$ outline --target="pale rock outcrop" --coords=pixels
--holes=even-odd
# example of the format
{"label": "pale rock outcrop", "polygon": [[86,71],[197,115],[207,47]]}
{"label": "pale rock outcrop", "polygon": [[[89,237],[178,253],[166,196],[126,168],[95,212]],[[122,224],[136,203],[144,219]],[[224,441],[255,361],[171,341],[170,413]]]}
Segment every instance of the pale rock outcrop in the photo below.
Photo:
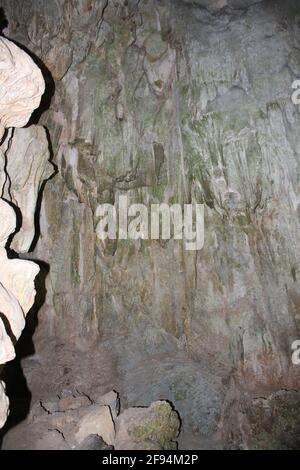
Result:
{"label": "pale rock outcrop", "polygon": [[0,121],[2,126],[6,128],[13,127],[22,127],[26,125],[34,109],[38,107],[45,88],[44,82],[41,71],[34,63],[30,56],[11,41],[1,36],[0,41],[0,81],[1,85],[0,90]]}
{"label": "pale rock outcrop", "polygon": [[37,200],[40,189],[44,180],[49,178],[53,172],[53,167],[49,162],[49,148],[48,141],[45,129],[41,126],[34,125],[27,128],[14,130],[13,138],[6,152],[7,158],[7,171],[9,175],[11,183],[5,186],[4,196],[7,198],[11,197],[12,203],[18,207],[22,215],[22,226],[14,238],[11,246],[16,252],[23,253],[29,250],[35,234],[35,223],[34,219]]}
{"label": "pale rock outcrop", "polygon": [[[34,303],[35,293],[34,280],[39,271],[39,266],[30,261],[7,258],[6,245],[11,234],[15,231],[17,223],[13,203],[24,211],[24,220],[21,232],[15,246],[25,252],[30,246],[34,233],[34,215],[37,195],[47,162],[48,153],[46,144],[37,146],[35,135],[45,133],[44,129],[29,129],[17,130],[15,139],[12,129],[5,135],[5,128],[24,126],[28,121],[33,110],[39,106],[44,89],[44,81],[40,70],[26,53],[6,38],[0,38],[0,139],[5,136],[0,152],[0,196],[5,199],[0,199],[0,349],[0,365],[15,358],[14,343],[20,336],[25,324],[26,315]],[[4,424],[8,414],[8,399],[5,394],[4,385],[0,382],[0,429]],[[35,161],[37,150],[42,157],[40,160]],[[11,183],[16,178],[16,184]],[[11,157],[15,161],[10,162]]]}
{"label": "pale rock outcrop", "polygon": [[79,444],[83,442],[88,436],[92,434],[96,434],[102,437],[105,442],[110,445],[114,445],[115,435],[115,430],[109,406],[96,405],[92,405],[88,411],[77,423],[78,431],[75,435],[76,440]]}
{"label": "pale rock outcrop", "polygon": [[[30,261],[15,259],[8,259],[4,246],[10,233],[15,229],[16,219],[15,214],[10,205],[3,200],[0,200],[1,229],[0,238],[0,313],[4,316],[5,322],[0,317],[0,365],[12,360],[15,356],[13,342],[19,338],[25,325],[24,318],[34,303],[35,293],[34,280],[39,271],[39,266]],[[6,417],[6,406],[7,400],[3,391],[0,397],[0,423],[4,424]]]}
{"label": "pale rock outcrop", "polygon": [[[1,267],[0,274],[0,282],[6,289],[17,301],[25,316],[33,305],[35,296],[34,280],[39,271],[38,265],[31,261],[15,259],[8,259],[5,249],[0,248],[0,263]],[[14,328],[14,323],[12,320],[12,316],[10,316],[11,319],[10,324],[16,339],[18,339],[22,330],[16,326]],[[1,309],[5,315],[6,313],[2,307],[2,298],[1,300]],[[24,326],[23,321],[22,324]]]}

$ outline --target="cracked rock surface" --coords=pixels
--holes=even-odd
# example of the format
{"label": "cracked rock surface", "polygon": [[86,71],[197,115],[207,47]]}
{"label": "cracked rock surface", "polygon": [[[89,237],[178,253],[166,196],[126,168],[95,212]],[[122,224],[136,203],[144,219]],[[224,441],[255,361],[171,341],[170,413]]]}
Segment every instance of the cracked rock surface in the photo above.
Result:
{"label": "cracked rock surface", "polygon": [[[63,389],[54,401],[36,403],[31,409],[26,428],[31,437],[24,438],[21,448],[27,448],[28,440],[32,442],[31,448],[35,450],[42,449],[61,449],[104,450],[113,449],[120,450],[133,449],[165,450],[178,448],[176,440],[180,430],[180,422],[178,414],[167,401],[158,401],[153,403],[148,407],[136,407],[120,411],[120,403],[118,394],[112,391],[102,396],[97,395],[92,398],[78,390]],[[14,443],[9,441],[7,448],[14,448]]]}

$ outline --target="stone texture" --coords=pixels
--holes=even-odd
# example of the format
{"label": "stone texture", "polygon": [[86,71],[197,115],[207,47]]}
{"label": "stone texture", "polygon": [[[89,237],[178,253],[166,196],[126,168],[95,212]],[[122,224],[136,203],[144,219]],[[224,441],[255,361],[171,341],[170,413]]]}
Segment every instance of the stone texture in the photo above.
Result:
{"label": "stone texture", "polygon": [[115,391],[111,391],[107,393],[106,394],[99,397],[95,397],[94,402],[100,405],[104,405],[109,406],[112,417],[114,421],[115,421],[120,411],[120,403],[119,394]]}
{"label": "stone texture", "polygon": [[[4,246],[7,240],[8,235],[14,230],[16,222],[15,213],[6,201],[0,200],[1,233],[0,234],[0,312],[0,365],[4,364],[9,361],[13,360],[15,356],[14,343],[20,336],[25,324],[24,318],[32,306],[34,301],[36,290],[35,292],[34,280],[39,271],[39,266],[30,261],[15,259],[9,259]],[[7,412],[8,403],[1,381],[0,400],[0,428],[5,423]]]}
{"label": "stone texture", "polygon": [[[114,424],[109,406],[99,405],[91,403],[88,405],[56,411],[57,404],[49,402],[45,403],[42,402],[32,409],[29,427],[34,433],[37,428],[45,443],[47,434],[49,430],[56,430],[63,438],[68,447],[74,449],[86,439],[90,434],[96,434],[101,437],[107,444],[112,445],[114,444],[115,433]],[[32,442],[31,449],[36,448]],[[51,443],[49,440],[49,448],[51,448]]]}
{"label": "stone texture", "polygon": [[180,423],[178,413],[174,411],[169,403],[162,401],[153,403],[149,408],[130,408],[121,413],[116,422],[116,427],[115,450],[172,450],[176,449],[176,444],[175,440],[178,436],[180,428]]}
{"label": "stone texture", "polygon": [[19,253],[23,253],[29,250],[35,235],[35,212],[38,196],[43,182],[49,178],[54,173],[54,168],[49,162],[50,157],[48,140],[45,129],[41,126],[32,126],[28,128],[14,130],[13,137],[6,151],[6,155],[8,163],[6,168],[10,178],[10,183],[4,186],[3,196],[8,199],[19,209],[22,215],[22,224],[15,236],[11,245],[14,250]]}
{"label": "stone texture", "polygon": [[[7,35],[29,46],[47,65],[56,80],[56,91],[50,108],[40,121],[49,128],[59,174],[46,185],[41,213],[41,239],[33,255],[47,260],[51,267],[47,283],[47,300],[40,314],[41,326],[35,339],[41,362],[49,366],[43,376],[43,390],[66,381],[82,382],[79,369],[80,353],[71,350],[91,341],[94,380],[100,380],[94,360],[98,351],[106,351],[105,359],[98,366],[102,373],[109,356],[112,376],[108,388],[121,390],[127,406],[150,403],[164,396],[173,402],[183,418],[183,432],[191,433],[199,441],[218,438],[222,429],[221,445],[233,448],[252,445],[244,433],[234,434],[224,421],[234,410],[234,401],[243,401],[245,390],[252,397],[299,389],[299,369],[291,363],[291,342],[300,336],[299,257],[299,167],[300,121],[299,108],[291,103],[292,82],[300,75],[299,42],[299,2],[239,0],[215,1],[79,1],[74,9],[71,1],[47,2],[28,1],[25,8],[16,0],[3,0],[2,4],[8,19]],[[115,241],[103,245],[96,237],[97,207],[102,202],[114,203],[120,194],[128,194],[132,202],[203,202],[205,206],[205,245],[200,253],[189,253],[177,242],[131,242]],[[47,357],[49,338],[64,346],[65,356],[51,345],[62,368],[65,360],[70,371],[62,378]],[[27,369],[36,401],[40,397],[34,377],[38,369],[28,363]],[[288,408],[293,399],[287,392],[282,398]],[[291,415],[291,433],[299,432]],[[274,409],[274,416],[279,416],[283,407]]]}
{"label": "stone texture", "polygon": [[[49,429],[55,430],[63,436],[65,442],[69,448],[78,448],[79,445],[87,446],[86,438],[87,440],[92,434],[102,438],[107,445],[113,445],[115,437],[115,429],[114,420],[117,416],[115,407],[116,405],[115,396],[115,392],[110,392],[102,396],[99,396],[96,403],[88,397],[78,391],[75,393],[66,390],[61,392],[59,400],[42,401],[33,407],[30,414],[30,425],[32,429],[38,429],[45,443]],[[111,408],[108,403],[110,401]]]}
{"label": "stone texture", "polygon": [[107,444],[112,445],[114,444],[115,436],[115,431],[111,413],[109,407],[104,405],[91,405],[88,411],[77,423],[79,431],[74,435],[79,445],[81,443],[91,434],[96,434],[100,436]]}
{"label": "stone texture", "polygon": [[[1,55],[0,68],[0,136],[1,140],[0,161],[0,218],[1,222],[0,239],[0,366],[15,358],[14,344],[20,336],[25,324],[25,317],[34,303],[35,295],[34,280],[39,271],[38,265],[30,261],[15,259],[9,259],[6,250],[6,246],[9,242],[9,237],[17,227],[17,218],[12,202],[20,203],[21,209],[25,208],[24,221],[24,226],[31,217],[31,235],[33,239],[34,225],[33,221],[37,196],[37,192],[39,188],[39,168],[27,159],[20,162],[16,157],[11,165],[7,163],[11,148],[17,150],[12,143],[14,137],[12,129],[5,136],[5,128],[13,126],[17,127],[24,126],[29,119],[34,109],[39,106],[44,89],[44,81],[40,70],[26,53],[12,42],[1,36],[0,41],[0,51]],[[7,416],[8,402],[2,382],[0,382],[0,428],[4,425]],[[11,201],[11,177],[18,177],[16,184],[17,191],[26,187],[26,196],[17,192],[16,201]],[[19,152],[25,141],[18,142]],[[28,164],[30,178],[25,168]],[[24,181],[21,189],[19,181]],[[7,195],[4,188],[8,185]],[[23,241],[27,236],[22,233]],[[35,170],[32,176],[32,166]],[[10,200],[11,204],[3,199]],[[11,175],[9,169],[13,169]],[[21,180],[23,174],[25,179]]]}
{"label": "stone texture", "polygon": [[42,74],[39,68],[35,65],[30,56],[11,41],[3,37],[0,37],[0,53],[1,57],[0,68],[0,80],[1,84],[0,99],[0,122],[3,127],[22,127],[27,124],[33,110],[39,106],[41,98],[44,92],[44,82]]}
{"label": "stone texture", "polygon": [[[39,271],[38,265],[31,261],[15,259],[8,259],[4,249],[0,249],[0,262],[1,264],[0,281],[13,296],[17,299],[23,311],[25,316],[33,305],[35,297],[35,293],[34,280]],[[15,331],[16,336],[19,338],[20,332]]]}
{"label": "stone texture", "polygon": [[35,293],[34,280],[39,271],[39,266],[30,261],[21,260],[8,258],[5,248],[1,246],[5,244],[10,233],[15,229],[16,223],[16,216],[11,206],[3,200],[0,200],[1,228],[0,240],[0,263],[1,267],[0,274],[0,301],[1,311],[4,321],[0,318],[1,342],[0,364],[10,361],[15,357],[14,348],[12,342],[18,339],[25,325],[24,318],[34,303]]}
{"label": "stone texture", "polygon": [[8,416],[9,410],[9,402],[8,398],[5,393],[5,387],[4,383],[0,381],[0,428],[2,428],[6,421]]}
{"label": "stone texture", "polygon": [[226,446],[229,450],[238,448],[244,450],[253,449],[276,450],[295,450],[299,449],[300,423],[298,410],[300,402],[299,391],[293,390],[278,390],[277,392],[261,394],[261,396],[254,396],[244,392],[238,399],[233,401],[228,409],[229,413],[226,417],[225,425],[226,433]]}

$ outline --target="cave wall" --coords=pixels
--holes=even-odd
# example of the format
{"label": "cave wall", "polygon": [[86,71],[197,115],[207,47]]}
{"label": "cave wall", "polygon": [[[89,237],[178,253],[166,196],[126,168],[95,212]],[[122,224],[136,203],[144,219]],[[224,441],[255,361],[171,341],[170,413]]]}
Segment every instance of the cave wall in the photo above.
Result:
{"label": "cave wall", "polygon": [[[299,142],[300,109],[291,102],[291,84],[300,74],[300,8],[295,1],[251,1],[85,0],[27,1],[3,0],[2,5],[8,20],[6,35],[25,45],[40,58],[52,74],[54,82],[49,78],[48,89],[55,88],[50,107],[39,120],[49,128],[57,174],[44,189],[40,221],[41,237],[32,256],[48,261],[47,299],[39,315],[42,334],[78,344],[85,339],[106,342],[112,348],[118,373],[128,402],[150,401],[162,396],[173,401],[189,428],[208,436],[223,430],[225,445],[254,445],[263,438],[244,433],[244,408],[261,407],[254,399],[258,393],[271,402],[280,394],[282,407],[298,401],[299,371],[291,362],[291,342],[300,335],[299,252]],[[120,194],[127,194],[132,202],[205,203],[205,244],[201,251],[188,252],[179,241],[110,241],[104,245],[96,236],[97,206],[104,202],[114,203]],[[255,418],[248,417],[247,427],[256,425]]]}
{"label": "cave wall", "polygon": [[[22,129],[28,122],[33,111],[39,107],[45,88],[41,71],[28,54],[11,41],[1,36],[0,41],[0,189],[0,346],[0,371],[1,377],[6,364],[16,358],[15,346],[25,326],[25,320],[35,301],[35,281],[39,271],[38,265],[29,260],[17,259],[20,253],[26,253],[30,248],[35,232],[35,209],[38,195],[48,163],[48,143],[44,129],[37,126],[30,129]],[[6,394],[6,385],[1,379],[0,384],[0,431],[3,427],[9,414],[9,400]],[[18,251],[13,251],[12,246]]]}

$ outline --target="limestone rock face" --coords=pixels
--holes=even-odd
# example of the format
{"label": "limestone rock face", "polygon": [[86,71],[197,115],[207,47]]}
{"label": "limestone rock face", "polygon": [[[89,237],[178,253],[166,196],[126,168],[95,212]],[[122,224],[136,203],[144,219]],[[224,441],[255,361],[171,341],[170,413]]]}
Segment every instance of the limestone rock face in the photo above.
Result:
{"label": "limestone rock face", "polygon": [[[14,359],[15,355],[15,352],[13,344],[11,340],[6,331],[5,325],[4,324],[1,318],[0,319],[0,342],[1,346],[0,355],[0,363],[3,364]],[[0,298],[2,300],[1,298],[2,296]]]}
{"label": "limestone rock face", "polygon": [[[0,366],[15,358],[14,342],[18,340],[25,325],[25,317],[34,303],[35,291],[34,280],[39,271],[38,265],[30,261],[8,258],[6,248],[9,236],[16,230],[17,220],[14,205],[25,212],[21,231],[15,246],[25,251],[29,249],[34,233],[34,218],[37,195],[48,156],[48,150],[44,147],[41,155],[46,158],[35,161],[36,151],[40,149],[43,138],[35,139],[32,130],[20,130],[22,137],[18,139],[19,134],[14,138],[14,131],[10,129],[5,137],[5,128],[24,126],[29,119],[33,110],[39,106],[44,89],[44,82],[41,72],[29,56],[12,42],[0,37],[0,139],[2,139],[0,151],[0,297]],[[0,382],[0,429],[4,424],[7,416],[8,402],[2,382]],[[10,158],[14,158],[14,162],[9,162]],[[11,184],[15,178],[15,185]]]}
{"label": "limestone rock face", "polygon": [[33,62],[29,55],[13,43],[4,37],[0,37],[0,81],[1,85],[0,94],[0,122],[3,127],[22,127],[27,124],[33,110],[39,106],[41,98],[44,92],[44,81],[41,71]]}
{"label": "limestone rock face", "polygon": [[115,392],[110,392],[97,398],[97,403],[78,392],[74,393],[62,394],[58,400],[38,403],[32,409],[30,415],[30,426],[33,432],[38,431],[43,442],[47,442],[47,436],[50,430],[57,430],[60,435],[64,436],[65,444],[70,448],[85,448],[92,440],[91,436],[97,436],[102,439],[108,445],[113,446],[115,441],[115,422],[117,418],[118,408],[116,401]]}
{"label": "limestone rock face", "polygon": [[[25,319],[26,315],[32,306],[35,298],[35,291],[34,280],[39,271],[39,266],[30,261],[14,259],[8,259],[4,246],[7,240],[8,235],[14,230],[16,221],[15,213],[5,200],[0,200],[1,233],[0,238],[0,311],[1,315],[0,320],[0,366],[15,358],[14,342],[19,338],[25,325]],[[8,402],[1,381],[0,398],[0,427],[2,427],[6,419]]]}
{"label": "limestone rock face", "polygon": [[22,224],[19,230],[14,237],[11,247],[18,253],[23,253],[29,250],[35,234],[35,211],[39,192],[43,181],[49,178],[53,173],[53,167],[49,162],[50,157],[48,140],[45,129],[41,126],[30,126],[29,128],[21,129],[15,129],[13,133],[13,137],[6,151],[7,161],[7,171],[10,177],[10,184],[5,185],[3,196],[11,201],[20,211],[22,215]]}
{"label": "limestone rock face", "polygon": [[[291,362],[291,343],[300,336],[300,243],[299,214],[300,112],[291,100],[293,80],[300,78],[300,9],[298,1],[216,0],[78,1],[75,9],[71,0],[52,2],[27,1],[25,9],[18,0],[2,0],[9,25],[6,34],[27,45],[44,61],[56,80],[56,91],[50,108],[41,121],[49,128],[59,174],[46,185],[41,212],[41,237],[33,256],[47,260],[51,267],[47,282],[47,299],[40,316],[44,321],[35,341],[42,357],[48,335],[69,347],[93,339],[110,354],[115,383],[119,384],[128,407],[149,403],[165,397],[174,403],[185,423],[185,431],[199,439],[218,439],[222,428],[221,446],[240,447],[249,445],[244,432],[230,433],[241,422],[230,420],[241,401],[249,407],[256,396],[267,398],[280,390],[299,389],[300,369]],[[177,240],[135,242],[115,240],[102,244],[96,234],[98,204],[116,202],[120,194],[127,194],[132,202],[157,203],[187,203],[193,200],[205,204],[205,242],[202,251],[188,253]],[[296,437],[291,394],[281,396],[286,403]],[[52,377],[48,369],[44,379],[45,390]],[[77,364],[68,365],[79,381]],[[231,424],[230,429],[223,423],[226,416]],[[244,400],[244,391],[251,396]],[[253,412],[262,413],[259,406]]]}
{"label": "limestone rock face", "polygon": [[[1,222],[0,245],[0,311],[1,315],[0,320],[0,365],[12,360],[15,356],[14,343],[19,338],[25,325],[25,317],[33,304],[35,296],[35,291],[34,280],[39,271],[39,266],[30,261],[14,259],[8,259],[5,246],[8,237],[15,228],[16,222],[16,218],[15,213],[10,205],[0,198],[0,212]],[[1,381],[0,408],[0,426],[2,427],[5,421],[5,417],[7,402]]]}
{"label": "limestone rock face", "polygon": [[[38,265],[31,261],[15,259],[8,259],[5,250],[0,248],[0,261],[1,265],[0,276],[0,282],[6,289],[17,301],[22,310],[24,315],[26,315],[32,306],[34,302],[35,295],[34,280],[39,271]],[[18,328],[14,328],[14,323],[12,318],[10,322],[12,331],[18,340],[22,330]],[[3,307],[3,313],[6,313]]]}

